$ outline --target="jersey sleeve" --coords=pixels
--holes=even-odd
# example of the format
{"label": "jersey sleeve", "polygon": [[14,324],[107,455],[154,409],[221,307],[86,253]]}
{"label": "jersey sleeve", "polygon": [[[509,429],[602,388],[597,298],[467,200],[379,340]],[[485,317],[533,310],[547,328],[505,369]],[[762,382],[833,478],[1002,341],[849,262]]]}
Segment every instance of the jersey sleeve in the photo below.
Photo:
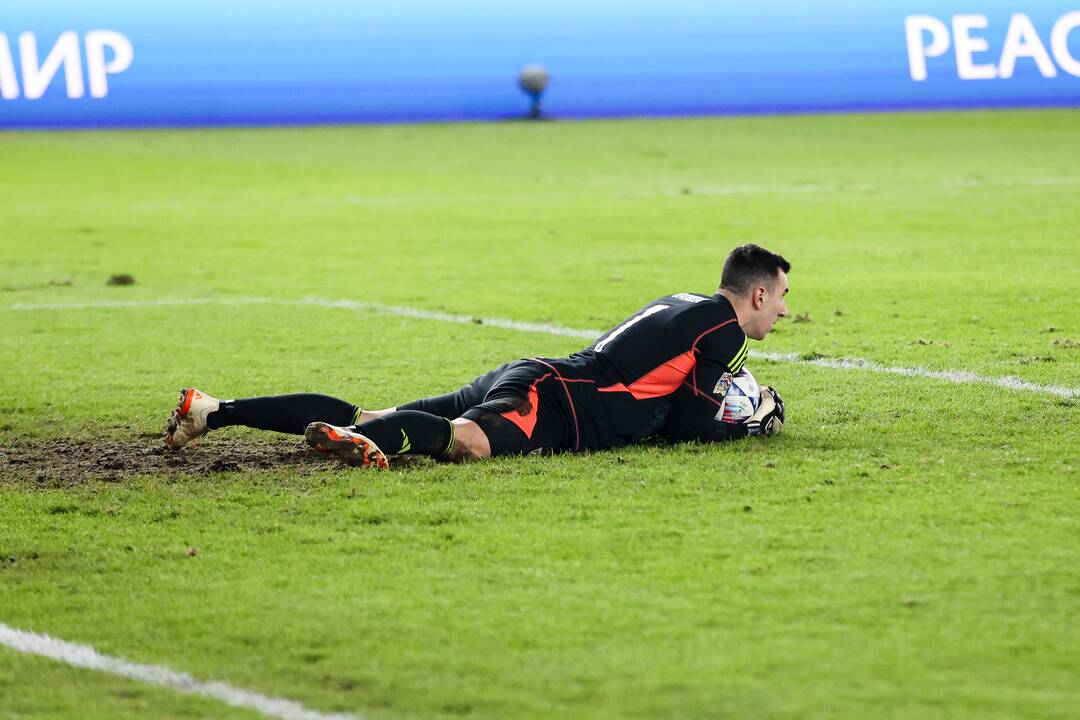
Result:
{"label": "jersey sleeve", "polygon": [[686,380],[695,397],[702,399],[702,409],[707,409],[705,404],[713,405],[713,414],[720,402],[712,397],[722,376],[727,373],[735,375],[744,367],[748,354],[748,340],[738,324],[732,323],[703,334],[694,349],[695,363]]}
{"label": "jersey sleeve", "polygon": [[699,398],[695,398],[689,386],[683,386],[677,393],[665,423],[659,432],[660,436],[672,442],[720,442],[740,439],[748,436],[748,427],[744,424],[725,423],[715,419],[715,414],[719,408],[714,405],[704,411]]}
{"label": "jersey sleeve", "polygon": [[715,396],[721,387],[720,379],[726,374],[737,374],[745,364],[749,350],[746,336],[735,323],[706,334],[695,348],[695,365],[676,394],[661,434],[674,441],[722,441],[746,437],[745,426],[719,422],[715,417],[722,406],[722,397]]}

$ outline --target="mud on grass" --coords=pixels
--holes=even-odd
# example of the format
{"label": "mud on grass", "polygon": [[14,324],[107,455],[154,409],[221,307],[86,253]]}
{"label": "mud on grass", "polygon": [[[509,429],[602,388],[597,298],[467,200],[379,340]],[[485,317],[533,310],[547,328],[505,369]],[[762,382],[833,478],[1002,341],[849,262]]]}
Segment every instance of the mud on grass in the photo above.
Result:
{"label": "mud on grass", "polygon": [[0,447],[0,478],[12,481],[30,482],[50,486],[63,486],[95,481],[119,482],[130,476],[144,475],[198,476],[224,472],[261,471],[265,472],[286,470],[301,476],[329,469],[354,471],[333,458],[313,451],[298,439],[269,439],[262,441],[246,439],[203,439],[197,444],[174,452],[166,449],[159,439],[140,438],[132,441],[67,441],[62,439]]}

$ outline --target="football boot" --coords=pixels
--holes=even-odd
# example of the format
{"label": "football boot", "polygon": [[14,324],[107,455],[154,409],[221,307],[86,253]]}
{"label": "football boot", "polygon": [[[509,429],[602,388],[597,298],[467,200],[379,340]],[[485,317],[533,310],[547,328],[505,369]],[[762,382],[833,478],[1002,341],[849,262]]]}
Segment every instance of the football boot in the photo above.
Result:
{"label": "football boot", "polygon": [[165,445],[172,450],[176,450],[208,432],[207,415],[219,409],[220,401],[195,388],[184,388],[179,392],[178,403],[169,419],[166,430]]}
{"label": "football boot", "polygon": [[305,428],[305,440],[309,446],[320,452],[330,454],[350,466],[373,467],[386,470],[389,466],[388,458],[371,439],[355,431],[323,422],[312,422]]}

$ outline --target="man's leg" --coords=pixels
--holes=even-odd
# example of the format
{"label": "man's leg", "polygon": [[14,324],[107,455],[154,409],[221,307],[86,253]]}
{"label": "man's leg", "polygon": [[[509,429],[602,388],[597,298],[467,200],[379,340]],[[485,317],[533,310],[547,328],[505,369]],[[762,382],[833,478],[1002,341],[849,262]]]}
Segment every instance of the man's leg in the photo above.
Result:
{"label": "man's leg", "polygon": [[333,454],[348,465],[387,467],[389,455],[410,454],[421,454],[433,457],[448,457],[455,445],[455,426],[451,420],[431,414],[413,410],[399,410],[351,427],[342,427],[324,422],[312,422],[305,431],[305,438],[308,444],[318,451]]}
{"label": "man's leg", "polygon": [[491,457],[493,453],[490,440],[485,432],[477,423],[472,420],[463,417],[452,420],[454,427],[454,446],[450,454],[450,459],[456,460],[465,459],[481,459]]}
{"label": "man's leg", "polygon": [[340,399],[322,394],[299,393],[285,395],[249,398],[222,401],[218,410],[207,416],[208,430],[236,425],[291,434],[302,434],[309,423],[320,420],[338,424],[352,424],[360,411],[357,406]]}
{"label": "man's leg", "polygon": [[497,396],[467,408],[461,416],[453,419],[417,410],[400,409],[348,428],[317,422],[308,427],[305,433],[306,440],[314,449],[333,454],[349,465],[389,467],[388,456],[410,453],[450,459],[483,458],[499,455],[518,455],[539,452],[556,452],[567,448],[565,422],[547,395],[545,381],[551,381],[551,373],[529,362],[520,362],[499,370],[499,376],[489,387],[488,394]]}
{"label": "man's leg", "polygon": [[232,425],[296,434],[303,434],[307,425],[315,421],[327,421],[334,424],[347,425],[355,422],[360,411],[358,407],[343,400],[324,395],[307,393],[220,401],[194,388],[181,390],[178,403],[168,423],[166,445],[173,449],[177,449],[209,431]]}
{"label": "man's leg", "polygon": [[451,420],[418,411],[400,410],[369,422],[358,424],[351,429],[370,438],[388,455],[412,453],[450,459],[483,458],[491,456],[491,445],[483,429],[475,421],[462,417]]}
{"label": "man's leg", "polygon": [[450,420],[459,417],[468,408],[482,401],[488,389],[506,366],[505,365],[477,378],[456,392],[411,402],[399,407],[365,412],[357,406],[330,396],[307,393],[220,401],[194,388],[187,388],[181,391],[178,403],[169,421],[165,443],[170,449],[177,449],[209,431],[231,425],[236,425],[295,434],[304,434],[306,427],[315,421],[341,427],[363,424],[402,410],[414,410]]}
{"label": "man's leg", "polygon": [[511,363],[507,363],[475,379],[458,390],[453,392],[417,400],[395,407],[378,410],[360,410],[353,424],[358,425],[383,417],[400,410],[415,410],[451,420],[459,418],[470,408],[481,403],[492,386]]}
{"label": "man's leg", "polygon": [[470,408],[478,405],[511,364],[506,364],[481,376],[454,392],[418,400],[392,408],[373,411],[360,411],[352,427],[341,427],[331,422],[316,422],[305,431],[306,441],[317,450],[333,454],[350,465],[388,467],[388,456],[400,454],[423,454],[438,458],[456,459],[489,457],[491,450],[486,435],[476,423],[461,416]]}
{"label": "man's leg", "polygon": [[332,454],[347,464],[357,466],[385,468],[389,467],[389,455],[420,454],[436,458],[455,460],[489,457],[492,453],[488,437],[478,424],[466,418],[448,419],[425,413],[405,410],[395,412],[349,428],[338,427],[322,422],[314,422],[305,430],[305,438],[309,445],[318,451]]}

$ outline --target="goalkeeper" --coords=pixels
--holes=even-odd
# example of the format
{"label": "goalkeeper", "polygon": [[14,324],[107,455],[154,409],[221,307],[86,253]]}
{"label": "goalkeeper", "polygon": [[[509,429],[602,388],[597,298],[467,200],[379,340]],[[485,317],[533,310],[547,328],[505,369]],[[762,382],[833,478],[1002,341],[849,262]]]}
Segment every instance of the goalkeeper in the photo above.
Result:
{"label": "goalkeeper", "polygon": [[725,260],[719,290],[713,295],[679,292],[651,302],[601,336],[589,347],[566,358],[530,358],[507,363],[452,393],[381,410],[366,410],[344,400],[309,393],[219,401],[195,388],[183,389],[168,424],[165,445],[175,450],[211,430],[236,425],[303,435],[314,449],[333,454],[349,464],[385,468],[393,455],[415,453],[452,459],[619,448],[657,434],[674,441],[696,440],[711,441],[777,433],[784,422],[784,405],[772,388],[762,389],[761,405],[748,423],[735,425],[715,420],[723,399],[724,376],[740,372],[748,356],[748,338],[761,341],[786,312],[788,261],[752,243],[734,249]]}

